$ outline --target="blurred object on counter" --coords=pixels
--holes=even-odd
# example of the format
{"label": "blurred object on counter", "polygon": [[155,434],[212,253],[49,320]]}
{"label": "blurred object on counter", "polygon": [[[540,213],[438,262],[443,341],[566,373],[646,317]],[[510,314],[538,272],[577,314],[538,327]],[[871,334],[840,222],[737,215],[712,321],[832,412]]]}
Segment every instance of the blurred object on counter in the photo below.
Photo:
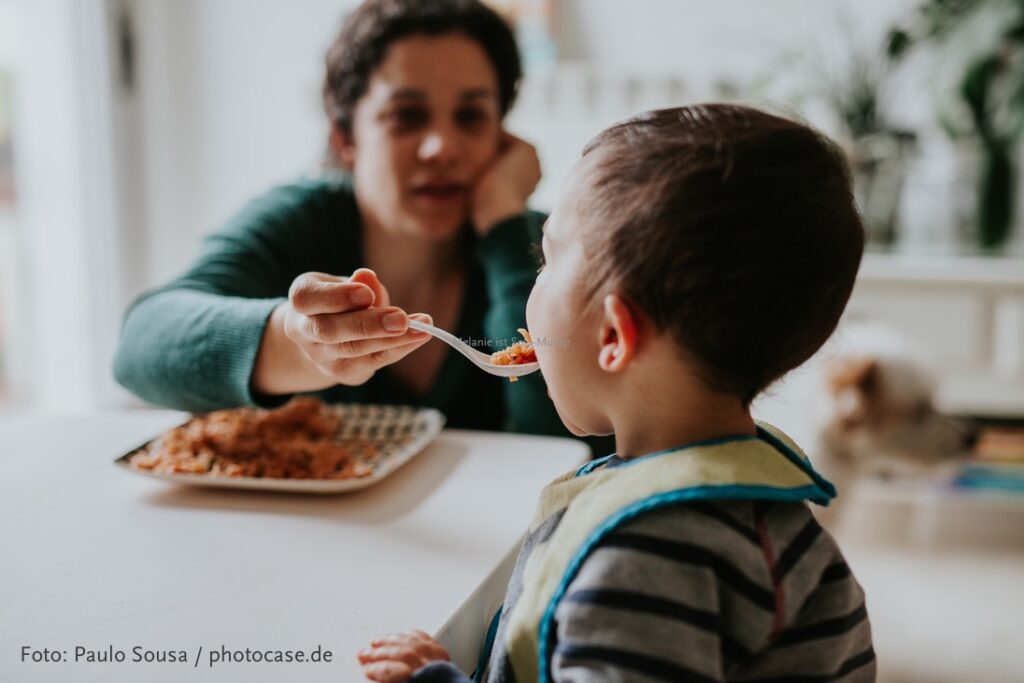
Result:
{"label": "blurred object on counter", "polygon": [[972,452],[972,458],[984,461],[1024,464],[1024,426],[1012,427],[1000,427],[986,427],[981,430]]}
{"label": "blurred object on counter", "polygon": [[955,487],[964,489],[1019,492],[1024,494],[1024,426],[1010,426],[998,425],[981,428],[972,452],[971,459],[960,467],[952,481]]}

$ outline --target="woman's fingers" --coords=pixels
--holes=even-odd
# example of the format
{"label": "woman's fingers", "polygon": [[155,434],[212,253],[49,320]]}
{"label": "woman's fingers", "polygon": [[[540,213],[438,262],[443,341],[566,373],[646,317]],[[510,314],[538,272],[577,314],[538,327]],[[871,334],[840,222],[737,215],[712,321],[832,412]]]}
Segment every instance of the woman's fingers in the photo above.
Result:
{"label": "woman's fingers", "polygon": [[536,170],[539,178],[539,172],[540,168],[539,157],[535,146],[525,140],[505,131],[501,145],[502,149],[502,155],[506,158],[514,158],[517,164],[521,165],[523,171],[528,172]]}
{"label": "woman's fingers", "polygon": [[473,194],[471,219],[479,234],[486,234],[490,228],[505,218],[521,213],[525,207],[526,201],[535,188],[541,176],[540,162],[535,148],[524,140],[505,132],[499,144],[499,151],[489,166],[476,180]]}
{"label": "woman's fingers", "polygon": [[380,281],[375,272],[368,268],[358,268],[351,277],[350,281],[368,286],[374,292],[375,296],[374,306],[390,306],[390,299],[386,288]]}
{"label": "woman's fingers", "polygon": [[344,375],[356,367],[365,371],[374,372],[379,369],[397,362],[426,342],[426,338],[415,341],[355,358],[345,358],[337,360],[331,368],[335,375]]}
{"label": "woman's fingers", "polygon": [[381,337],[362,340],[352,340],[326,345],[325,354],[332,354],[339,358],[356,358],[400,347],[414,342],[418,343],[427,340],[430,335],[411,329],[406,334],[396,337]]}
{"label": "woman's fingers", "polygon": [[[397,336],[377,337],[362,339],[353,339],[332,344],[324,344],[324,355],[333,355],[340,358],[357,358],[415,343],[416,346],[430,338],[429,334],[408,328],[404,334]],[[428,314],[412,314],[407,317],[431,324],[432,320]]]}
{"label": "woman's fingers", "polygon": [[289,291],[289,301],[296,312],[306,316],[339,313],[367,308],[373,304],[377,296],[373,289],[365,284],[320,273],[305,273],[294,280]]}
{"label": "woman's fingers", "polygon": [[307,316],[301,323],[299,333],[311,341],[325,344],[336,344],[344,342],[374,338],[399,336],[407,332],[408,316],[403,310],[395,307],[377,308],[341,313]]}
{"label": "woman's fingers", "polygon": [[524,139],[517,136],[507,131],[503,131],[499,145],[500,151],[506,151],[514,147],[520,147],[532,151],[535,155],[536,147]]}
{"label": "woman's fingers", "polygon": [[351,279],[317,272],[304,273],[293,281],[282,325],[285,337],[297,346],[322,376],[338,383],[354,386],[364,383],[379,369],[399,360],[429,340],[430,336],[408,328],[410,318],[432,323],[427,314],[408,315],[403,309],[386,305],[389,300],[387,291],[371,269],[358,269]]}

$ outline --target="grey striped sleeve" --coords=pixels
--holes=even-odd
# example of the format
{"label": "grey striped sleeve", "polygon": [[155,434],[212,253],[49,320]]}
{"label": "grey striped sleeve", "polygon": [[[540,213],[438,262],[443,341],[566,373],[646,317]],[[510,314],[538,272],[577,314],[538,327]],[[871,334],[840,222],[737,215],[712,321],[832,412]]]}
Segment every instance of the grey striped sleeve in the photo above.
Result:
{"label": "grey striped sleeve", "polygon": [[625,524],[606,537],[588,557],[559,604],[552,671],[555,682],[588,683],[610,681],[646,683],[656,681],[804,680],[873,680],[874,666],[863,595],[830,537],[818,527],[802,504],[761,505],[745,501],[688,504],[654,511]]}
{"label": "grey striped sleeve", "polygon": [[603,540],[588,558],[570,585],[556,613],[558,641],[552,665],[555,681],[725,681],[728,669],[747,658],[754,647],[765,640],[773,622],[774,606],[770,576],[747,510],[735,511],[709,502],[654,511],[624,525]]}
{"label": "grey striped sleeve", "polygon": [[773,582],[782,604],[781,626],[762,650],[743,667],[741,681],[791,681],[795,670],[807,681],[869,682],[875,680],[876,668],[865,596],[834,540],[817,522],[804,506],[788,505],[763,506],[758,515],[759,530],[766,535],[771,552]]}

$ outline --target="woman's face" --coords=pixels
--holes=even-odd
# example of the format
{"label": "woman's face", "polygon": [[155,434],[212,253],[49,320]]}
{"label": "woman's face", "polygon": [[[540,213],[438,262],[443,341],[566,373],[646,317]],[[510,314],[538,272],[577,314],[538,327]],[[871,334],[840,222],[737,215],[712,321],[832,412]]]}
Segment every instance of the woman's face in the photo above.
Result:
{"label": "woman's face", "polygon": [[413,35],[394,42],[369,81],[367,91],[357,103],[350,134],[339,134],[336,140],[343,163],[353,171],[357,203],[364,217],[390,230],[435,241],[452,238],[468,218],[474,180],[497,154],[501,128],[497,73],[477,42],[458,33],[435,36]]}

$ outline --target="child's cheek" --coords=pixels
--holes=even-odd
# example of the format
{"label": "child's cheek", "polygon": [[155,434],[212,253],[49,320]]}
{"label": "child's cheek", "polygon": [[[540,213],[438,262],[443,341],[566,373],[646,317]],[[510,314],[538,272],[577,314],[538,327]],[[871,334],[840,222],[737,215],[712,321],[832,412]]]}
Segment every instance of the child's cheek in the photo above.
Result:
{"label": "child's cheek", "polygon": [[536,339],[543,335],[543,331],[545,327],[543,316],[543,286],[539,281],[535,285],[528,299],[526,309],[526,318],[527,328],[532,338]]}

